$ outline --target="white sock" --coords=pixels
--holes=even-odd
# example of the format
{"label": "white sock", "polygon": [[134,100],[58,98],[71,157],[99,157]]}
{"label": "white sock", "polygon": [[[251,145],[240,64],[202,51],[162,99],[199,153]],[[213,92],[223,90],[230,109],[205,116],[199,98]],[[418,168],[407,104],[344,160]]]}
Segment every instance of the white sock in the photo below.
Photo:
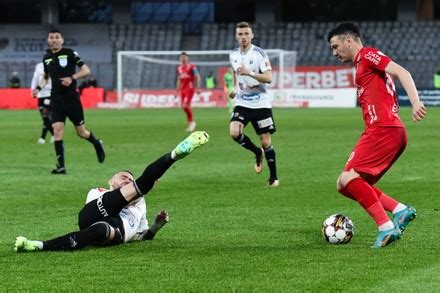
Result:
{"label": "white sock", "polygon": [[394,214],[403,210],[407,208],[407,206],[401,203],[397,203],[399,204],[393,209],[392,213]]}
{"label": "white sock", "polygon": [[41,241],[32,241],[35,242],[35,243],[40,250],[44,249],[43,248],[43,242]]}
{"label": "white sock", "polygon": [[387,221],[387,222],[383,224],[378,227],[378,230],[381,231],[389,230],[395,228],[395,226],[392,221]]}
{"label": "white sock", "polygon": [[176,160],[176,153],[174,149],[171,153],[171,158],[174,160]]}

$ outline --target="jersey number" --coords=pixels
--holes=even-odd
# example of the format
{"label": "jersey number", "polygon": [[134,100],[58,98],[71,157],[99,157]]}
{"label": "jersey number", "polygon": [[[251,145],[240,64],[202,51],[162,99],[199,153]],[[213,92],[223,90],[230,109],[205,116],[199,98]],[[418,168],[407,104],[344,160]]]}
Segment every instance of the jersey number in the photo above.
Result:
{"label": "jersey number", "polygon": [[391,76],[390,76],[387,72],[385,76],[386,86],[387,92],[393,97],[394,97],[396,89],[395,90],[395,85]]}

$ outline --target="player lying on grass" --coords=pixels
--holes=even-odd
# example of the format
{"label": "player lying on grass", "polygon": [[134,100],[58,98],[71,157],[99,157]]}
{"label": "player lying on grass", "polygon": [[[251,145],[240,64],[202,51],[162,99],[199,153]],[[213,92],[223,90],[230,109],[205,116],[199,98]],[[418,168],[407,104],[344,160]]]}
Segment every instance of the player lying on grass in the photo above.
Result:
{"label": "player lying on grass", "polygon": [[[403,152],[407,144],[407,136],[405,128],[398,115],[399,109],[393,77],[397,77],[408,95],[412,108],[414,122],[422,120],[426,114],[425,106],[420,102],[417,90],[410,73],[376,48],[364,47],[361,40],[359,30],[355,24],[348,22],[341,24],[330,31],[327,38],[334,56],[344,62],[352,62],[355,67],[355,84],[357,88],[357,97],[363,114],[365,129],[349,157],[344,169],[337,181],[337,188],[340,193],[358,202],[374,220],[378,227],[378,231],[376,240],[372,247],[379,248],[387,245],[400,238],[407,225],[416,217],[416,210],[412,207],[402,204],[374,186],[389,169]],[[393,222],[387,215],[387,211],[393,213]]]}
{"label": "player lying on grass", "polygon": [[18,252],[37,251],[77,250],[91,245],[96,246],[111,246],[135,240],[152,240],[155,235],[168,221],[168,214],[165,210],[156,215],[153,225],[149,229],[146,217],[146,206],[144,197],[153,187],[155,183],[171,166],[176,161],[183,158],[197,148],[208,142],[209,136],[205,131],[195,131],[184,140],[171,152],[164,155],[148,166],[140,177],[135,180],[131,172],[123,170],[115,173],[109,181],[110,189],[92,189],[88,194],[85,205],[79,213],[78,223],[80,230],[46,241],[33,241],[21,236],[16,239],[14,250]]}

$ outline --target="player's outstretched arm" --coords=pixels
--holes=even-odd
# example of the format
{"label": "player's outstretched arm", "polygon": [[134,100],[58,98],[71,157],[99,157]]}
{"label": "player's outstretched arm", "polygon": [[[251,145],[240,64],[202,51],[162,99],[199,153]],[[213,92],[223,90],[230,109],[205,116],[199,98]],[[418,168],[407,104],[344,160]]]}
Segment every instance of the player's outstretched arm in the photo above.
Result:
{"label": "player's outstretched arm", "polygon": [[391,61],[385,69],[386,72],[392,75],[397,77],[400,81],[404,89],[408,95],[410,101],[413,109],[412,113],[413,115],[413,122],[421,121],[427,113],[426,109],[424,105],[420,100],[414,81],[409,71],[395,62]]}

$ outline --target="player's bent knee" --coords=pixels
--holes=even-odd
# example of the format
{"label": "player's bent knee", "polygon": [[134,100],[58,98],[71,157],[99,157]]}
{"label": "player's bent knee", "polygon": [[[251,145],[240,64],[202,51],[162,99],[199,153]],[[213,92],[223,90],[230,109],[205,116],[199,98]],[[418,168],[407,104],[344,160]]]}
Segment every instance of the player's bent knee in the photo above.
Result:
{"label": "player's bent knee", "polygon": [[340,175],[336,181],[336,189],[339,193],[344,187],[344,185],[343,187],[341,181],[341,177]]}
{"label": "player's bent knee", "polygon": [[348,171],[344,171],[339,177],[337,181],[337,187],[338,191],[339,191],[346,187],[348,183],[355,179],[356,178],[360,177],[360,176],[356,171],[352,170]]}
{"label": "player's bent knee", "polygon": [[84,139],[87,139],[88,138],[87,133],[85,130],[77,130],[76,132],[78,136]]}
{"label": "player's bent knee", "polygon": [[229,131],[230,133],[231,138],[234,140],[236,140],[240,138],[242,133],[241,134],[240,127],[231,123]]}
{"label": "player's bent knee", "polygon": [[121,232],[117,229],[113,227],[107,222],[97,222],[86,229],[94,245],[102,246],[114,245],[121,244],[123,240]]}
{"label": "player's bent knee", "polygon": [[93,242],[97,244],[105,244],[110,241],[114,239],[115,235],[115,229],[105,222],[98,222],[88,227],[90,228],[87,228],[92,236]]}
{"label": "player's bent knee", "polygon": [[240,133],[237,131],[238,132],[232,131],[231,130],[230,135],[233,140],[236,140],[240,138]]}
{"label": "player's bent knee", "polygon": [[269,140],[265,140],[261,141],[261,144],[264,149],[269,149],[272,145],[270,138]]}

